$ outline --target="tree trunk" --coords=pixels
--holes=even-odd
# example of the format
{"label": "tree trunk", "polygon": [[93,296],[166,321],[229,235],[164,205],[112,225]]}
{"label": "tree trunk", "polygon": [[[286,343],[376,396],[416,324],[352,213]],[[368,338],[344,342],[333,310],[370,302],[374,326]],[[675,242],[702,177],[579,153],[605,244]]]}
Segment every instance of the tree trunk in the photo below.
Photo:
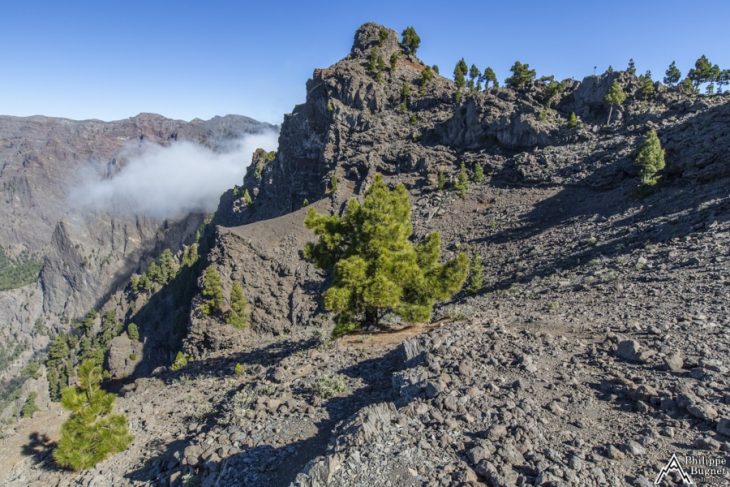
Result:
{"label": "tree trunk", "polygon": [[380,329],[380,317],[378,313],[376,308],[367,308],[365,311],[365,321],[366,325],[372,325]]}
{"label": "tree trunk", "polygon": [[607,125],[611,125],[610,124],[613,108],[613,104],[611,104],[609,110],[608,118],[607,123]]}

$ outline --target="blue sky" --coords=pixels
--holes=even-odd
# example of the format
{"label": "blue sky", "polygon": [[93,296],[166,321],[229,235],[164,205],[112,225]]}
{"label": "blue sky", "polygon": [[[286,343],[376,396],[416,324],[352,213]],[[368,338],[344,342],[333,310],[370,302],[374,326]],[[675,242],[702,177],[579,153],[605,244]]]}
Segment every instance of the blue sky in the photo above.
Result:
{"label": "blue sky", "polygon": [[122,119],[144,111],[182,119],[237,113],[275,123],[305,98],[305,82],[315,68],[328,66],[348,53],[356,27],[367,21],[380,22],[399,31],[412,24],[423,39],[419,55],[428,64],[438,64],[443,74],[450,74],[456,61],[461,57],[483,68],[490,64],[502,80],[515,59],[528,63],[542,74],[579,78],[612,65],[622,69],[633,56],[640,72],[650,69],[660,79],[669,62],[675,59],[684,74],[701,53],[724,68],[730,68],[730,1],[708,0],[693,5],[685,0],[580,2],[562,1],[357,2],[337,1],[328,2],[140,1],[25,1],[5,2],[0,17],[0,113],[15,115],[41,114],[74,118]]}

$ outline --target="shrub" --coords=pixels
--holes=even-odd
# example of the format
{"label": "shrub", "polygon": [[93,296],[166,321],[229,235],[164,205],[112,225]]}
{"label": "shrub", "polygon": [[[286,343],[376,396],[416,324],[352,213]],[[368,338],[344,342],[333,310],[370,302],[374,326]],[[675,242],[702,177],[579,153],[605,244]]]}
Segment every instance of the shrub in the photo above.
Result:
{"label": "shrub", "polygon": [[337,178],[335,174],[333,173],[330,177],[328,189],[329,192],[332,193],[336,192],[337,188]]}
{"label": "shrub", "polygon": [[323,215],[310,208],[304,224],[319,237],[319,242],[306,245],[305,256],[319,267],[334,273],[334,279],[324,295],[325,308],[335,313],[335,322],[355,329],[362,325],[381,326],[381,319],[391,311],[408,322],[429,320],[435,301],[449,299],[463,286],[469,261],[463,253],[445,264],[440,263],[440,236],[437,232],[430,235],[421,243],[414,245],[410,240],[413,230],[410,217],[410,203],[408,193],[402,183],[390,190],[381,177],[377,175],[372,186],[367,190],[362,205],[355,199],[351,199],[342,215]]}
{"label": "shrub", "polygon": [[317,395],[323,399],[328,399],[345,394],[350,390],[344,375],[340,374],[330,374],[319,377],[314,383],[314,390]]}
{"label": "shrub", "polygon": [[72,413],[62,427],[59,441],[53,455],[59,465],[76,470],[80,470],[90,468],[111,454],[125,450],[133,440],[128,431],[126,416],[112,413],[116,396],[101,389],[102,368],[90,361],[84,361],[78,370],[78,386],[65,388],[62,395],[62,406]]}
{"label": "shrub", "polygon": [[179,351],[176,356],[175,359],[171,365],[171,371],[178,371],[185,367],[188,363],[188,359],[186,355],[181,351]]}
{"label": "shrub", "polygon": [[138,326],[134,323],[130,323],[127,328],[127,334],[130,340],[135,341],[139,341],[140,337],[139,330]]}
{"label": "shrub", "polygon": [[243,195],[243,201],[244,205],[249,206],[252,204],[252,196],[251,198],[249,191],[248,193],[248,189],[245,189]]}
{"label": "shrub", "polygon": [[234,368],[234,374],[238,376],[240,376],[245,375],[246,371],[245,370],[245,366],[241,363],[236,363],[235,367]]}
{"label": "shrub", "polygon": [[437,184],[437,188],[440,190],[444,190],[446,186],[446,177],[443,171],[439,171],[438,176]]}
{"label": "shrub", "polygon": [[203,277],[203,287],[201,293],[204,300],[199,307],[202,314],[206,316],[210,316],[221,312],[223,303],[223,292],[220,275],[212,265],[206,268]]}
{"label": "shrub", "polygon": [[389,61],[390,70],[393,71],[396,69],[397,64],[399,57],[398,53],[396,52],[395,52],[391,54]]}
{"label": "shrub", "polygon": [[655,186],[661,177],[657,174],[665,168],[665,154],[657,134],[655,130],[650,130],[638,151],[634,163],[640,167],[640,173],[641,183],[646,186]]}

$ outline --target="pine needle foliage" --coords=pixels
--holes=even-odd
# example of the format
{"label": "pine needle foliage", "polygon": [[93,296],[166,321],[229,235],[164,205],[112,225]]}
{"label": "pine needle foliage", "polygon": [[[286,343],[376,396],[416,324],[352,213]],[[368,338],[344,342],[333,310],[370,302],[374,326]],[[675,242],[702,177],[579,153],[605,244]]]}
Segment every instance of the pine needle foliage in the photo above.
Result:
{"label": "pine needle foliage", "polygon": [[411,208],[408,192],[402,184],[390,189],[379,174],[371,187],[367,190],[362,204],[355,199],[350,200],[342,216],[320,214],[311,208],[305,220],[305,225],[319,237],[318,242],[307,244],[304,255],[321,268],[334,273],[332,284],[323,295],[325,308],[335,314],[336,334],[355,330],[364,325],[382,327],[381,320],[390,312],[409,322],[422,322],[430,320],[433,306],[436,302],[451,298],[463,285],[467,274],[468,258],[464,253],[445,263],[440,263],[441,241],[439,233],[433,233],[420,243],[414,244],[410,239],[412,235]]}
{"label": "pine needle foliage", "polygon": [[115,396],[101,389],[102,368],[89,359],[82,363],[78,371],[78,386],[64,388],[61,400],[63,407],[72,413],[62,426],[60,438],[57,446],[53,453],[54,458],[59,465],[75,470],[88,469],[112,454],[125,450],[133,440],[128,431],[127,420],[123,414],[113,414]]}

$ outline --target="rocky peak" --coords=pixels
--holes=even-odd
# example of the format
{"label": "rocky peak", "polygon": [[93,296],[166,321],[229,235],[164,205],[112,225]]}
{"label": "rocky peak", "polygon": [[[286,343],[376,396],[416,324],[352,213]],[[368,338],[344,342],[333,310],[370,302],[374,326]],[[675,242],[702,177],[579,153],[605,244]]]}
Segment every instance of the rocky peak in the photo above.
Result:
{"label": "rocky peak", "polygon": [[393,30],[378,24],[369,22],[364,24],[356,31],[352,48],[350,54],[350,58],[357,59],[367,59],[373,49],[377,48],[383,56],[386,62],[393,53],[400,53],[402,50],[398,38],[397,32]]}

